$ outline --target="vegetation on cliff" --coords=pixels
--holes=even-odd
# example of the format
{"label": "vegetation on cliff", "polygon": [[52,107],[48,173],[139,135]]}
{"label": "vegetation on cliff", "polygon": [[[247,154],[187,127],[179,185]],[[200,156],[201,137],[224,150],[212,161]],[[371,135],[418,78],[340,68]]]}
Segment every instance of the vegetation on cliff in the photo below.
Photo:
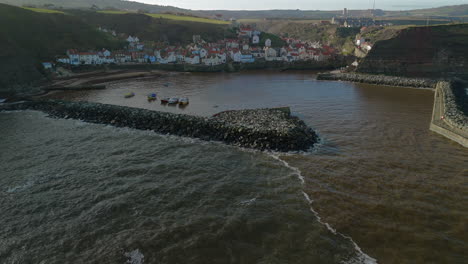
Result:
{"label": "vegetation on cliff", "polygon": [[381,73],[391,75],[420,76],[436,77],[467,76],[468,68],[468,49],[465,47],[468,42],[468,24],[456,24],[452,25],[447,25],[424,27],[411,27],[403,29],[397,32],[394,37],[384,40],[378,41],[370,52],[361,62],[358,68],[358,72],[373,73]]}
{"label": "vegetation on cliff", "polygon": [[154,41],[166,41],[172,44],[186,44],[191,42],[193,35],[200,35],[203,40],[210,42],[215,42],[226,37],[232,37],[236,34],[227,26],[229,25],[193,21],[193,16],[192,21],[169,19],[166,16],[154,14],[150,15],[135,13],[105,13],[92,11],[76,10],[67,11],[78,18],[83,22],[96,27],[102,27],[110,30],[114,30],[118,33],[128,34],[136,36],[143,40]]}
{"label": "vegetation on cliff", "polygon": [[21,8],[0,4],[0,92],[5,93],[7,89],[12,87],[27,86],[45,77],[40,62],[51,60],[58,54],[63,54],[66,49],[79,47],[82,49],[117,48],[123,45],[121,42],[107,34],[100,32],[95,28],[84,23],[79,19],[73,16],[62,14],[39,13]]}

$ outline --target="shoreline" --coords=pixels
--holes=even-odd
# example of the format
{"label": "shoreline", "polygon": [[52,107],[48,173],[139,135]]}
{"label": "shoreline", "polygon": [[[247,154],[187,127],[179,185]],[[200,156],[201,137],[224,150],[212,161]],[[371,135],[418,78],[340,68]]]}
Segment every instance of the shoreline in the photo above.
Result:
{"label": "shoreline", "polygon": [[0,105],[0,111],[31,110],[36,110],[44,112],[55,118],[75,119],[91,123],[105,124],[120,127],[126,127],[143,130],[149,130],[159,133],[190,137],[208,141],[219,141],[229,145],[260,150],[287,152],[292,151],[306,151],[312,147],[318,142],[318,135],[300,119],[291,115],[289,107],[243,110],[224,111],[210,117],[203,117],[181,114],[176,114],[165,112],[115,105],[85,102],[76,102],[49,100],[45,101],[29,101]]}

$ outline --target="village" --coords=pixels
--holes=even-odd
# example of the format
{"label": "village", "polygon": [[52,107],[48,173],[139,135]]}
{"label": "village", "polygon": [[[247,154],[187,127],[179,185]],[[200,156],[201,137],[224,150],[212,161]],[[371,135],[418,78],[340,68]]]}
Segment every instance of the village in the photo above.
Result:
{"label": "village", "polygon": [[[207,43],[198,35],[194,35],[192,44],[184,46],[173,46],[166,43],[143,41],[133,35],[126,38],[127,45],[124,50],[112,50],[105,49],[98,51],[82,51],[75,49],[66,50],[66,56],[58,56],[55,63],[74,66],[86,65],[123,64],[185,64],[211,66],[220,65],[228,63],[253,63],[257,61],[281,61],[285,62],[308,61],[326,61],[337,55],[337,51],[332,47],[317,42],[303,41],[291,38],[281,38],[286,44],[281,47],[274,47],[271,39],[267,38],[261,42],[262,32],[255,30],[252,26],[242,25],[237,29],[237,39],[224,39],[214,43]],[[42,64],[47,69],[53,68],[54,63],[48,62]],[[99,28],[99,30],[106,32],[115,36],[117,32]]]}

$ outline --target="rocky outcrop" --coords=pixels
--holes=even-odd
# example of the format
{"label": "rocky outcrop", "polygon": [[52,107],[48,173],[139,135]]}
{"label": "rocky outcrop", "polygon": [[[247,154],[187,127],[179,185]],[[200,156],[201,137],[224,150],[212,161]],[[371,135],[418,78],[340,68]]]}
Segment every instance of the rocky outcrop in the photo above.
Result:
{"label": "rocky outcrop", "polygon": [[220,113],[209,118],[163,112],[113,105],[85,102],[45,101],[29,101],[19,103],[0,105],[0,111],[17,110],[38,110],[47,113],[52,117],[77,119],[92,123],[107,124],[119,127],[127,127],[145,130],[151,130],[159,133],[176,135],[223,142],[231,145],[262,150],[287,151],[294,151],[307,150],[317,142],[318,138],[315,132],[302,121],[296,117],[291,116],[289,108],[282,108],[230,111]]}
{"label": "rocky outcrop", "polygon": [[317,78],[318,80],[347,81],[353,82],[374,84],[379,85],[400,86],[404,87],[423,88],[435,88],[437,81],[428,79],[420,78],[412,78],[391,76],[381,75],[361,74],[355,73],[325,73],[321,74],[318,74]]}

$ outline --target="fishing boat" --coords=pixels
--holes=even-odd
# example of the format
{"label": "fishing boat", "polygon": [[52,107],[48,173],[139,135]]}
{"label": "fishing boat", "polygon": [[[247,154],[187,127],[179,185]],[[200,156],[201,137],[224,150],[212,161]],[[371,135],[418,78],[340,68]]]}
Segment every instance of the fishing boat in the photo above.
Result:
{"label": "fishing boat", "polygon": [[149,93],[147,97],[148,101],[154,101],[158,98],[157,97],[156,93],[151,93],[150,95]]}
{"label": "fishing boat", "polygon": [[123,97],[127,98],[130,98],[135,96],[135,93],[131,92],[124,95],[126,96]]}
{"label": "fishing boat", "polygon": [[169,102],[170,98],[162,98],[161,101],[162,104],[167,104]]}
{"label": "fishing boat", "polygon": [[189,103],[189,99],[187,98],[181,98],[179,101],[179,105],[183,105],[181,106],[185,105],[188,105]]}
{"label": "fishing boat", "polygon": [[179,102],[179,98],[173,97],[169,99],[168,104],[177,104]]}

